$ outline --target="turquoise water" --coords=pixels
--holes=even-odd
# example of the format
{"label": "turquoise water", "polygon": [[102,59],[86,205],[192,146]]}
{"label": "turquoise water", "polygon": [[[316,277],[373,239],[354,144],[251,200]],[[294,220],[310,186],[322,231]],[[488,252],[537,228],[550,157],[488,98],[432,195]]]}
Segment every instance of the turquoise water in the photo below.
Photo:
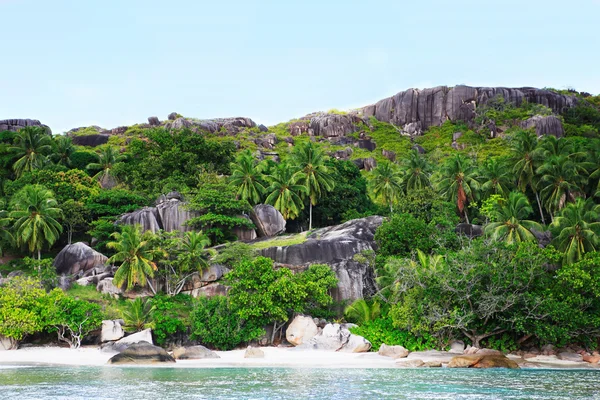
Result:
{"label": "turquoise water", "polygon": [[304,399],[569,399],[600,399],[600,371],[538,370],[515,370],[393,369],[304,369],[282,368],[223,368],[213,369],[171,368],[65,367],[18,367],[0,366],[0,399],[128,399]]}

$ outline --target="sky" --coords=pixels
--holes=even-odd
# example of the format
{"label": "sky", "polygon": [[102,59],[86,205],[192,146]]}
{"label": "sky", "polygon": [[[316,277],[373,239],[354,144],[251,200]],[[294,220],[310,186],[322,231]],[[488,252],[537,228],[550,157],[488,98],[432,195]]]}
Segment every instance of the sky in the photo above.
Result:
{"label": "sky", "polygon": [[152,115],[164,120],[173,110],[187,117],[204,118],[244,116],[269,126],[316,111],[334,108],[343,110],[367,105],[411,87],[421,88],[441,85],[567,87],[600,94],[600,0],[407,1],[219,0],[0,0],[0,118],[34,118],[50,126],[55,134],[80,126],[98,125],[107,128],[144,122]]}

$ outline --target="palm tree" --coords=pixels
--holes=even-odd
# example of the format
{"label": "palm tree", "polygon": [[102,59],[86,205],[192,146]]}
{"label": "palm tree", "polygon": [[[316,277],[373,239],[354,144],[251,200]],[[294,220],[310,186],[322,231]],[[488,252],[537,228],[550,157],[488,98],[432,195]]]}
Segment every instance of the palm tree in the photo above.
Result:
{"label": "palm tree", "polygon": [[4,255],[4,245],[8,244],[10,247],[14,242],[14,238],[10,231],[10,227],[12,220],[8,216],[8,211],[5,210],[5,203],[3,199],[0,199],[0,204],[2,209],[0,211],[0,239],[4,240],[0,244],[0,256]]}
{"label": "palm tree", "polygon": [[292,158],[296,166],[300,169],[298,182],[304,185],[307,189],[307,194],[309,198],[309,230],[312,230],[312,207],[317,204],[318,199],[322,196],[323,192],[333,190],[335,183],[329,170],[325,164],[325,156],[321,148],[315,146],[314,143],[309,141],[305,144],[297,146],[292,154]]}
{"label": "palm tree", "polygon": [[431,167],[425,158],[420,155],[418,151],[414,150],[409,153],[408,157],[402,160],[400,164],[403,175],[402,184],[403,188],[406,193],[417,190],[419,190],[430,187],[430,183]]}
{"label": "palm tree", "polygon": [[25,172],[30,172],[34,170],[42,168],[47,162],[47,155],[52,151],[51,141],[51,137],[44,128],[40,127],[25,127],[20,130],[15,138],[15,145],[8,149],[15,154],[18,159],[12,166],[18,178]]}
{"label": "palm tree", "polygon": [[441,174],[440,179],[437,184],[439,191],[451,201],[456,203],[460,214],[465,216],[467,223],[469,223],[468,214],[466,208],[469,202],[474,200],[476,194],[479,189],[479,183],[477,179],[477,172],[470,159],[459,153],[450,157],[444,164],[441,169]]}
{"label": "palm tree", "polygon": [[517,177],[517,186],[522,192],[526,191],[527,187],[531,187],[535,195],[540,215],[542,219],[542,223],[545,224],[545,219],[542,208],[540,197],[537,188],[537,184],[535,172],[541,157],[543,157],[543,152],[537,149],[538,142],[537,137],[533,132],[522,130],[515,134],[512,141],[513,159],[513,171]]}
{"label": "palm tree", "polygon": [[303,208],[303,203],[301,195],[307,193],[306,185],[298,184],[299,175],[297,169],[286,163],[281,163],[274,168],[271,175],[266,176],[265,178],[270,184],[266,192],[271,193],[267,196],[266,203],[273,205],[276,209],[280,211],[284,219],[295,219]]}
{"label": "palm tree", "polygon": [[201,272],[207,269],[209,266],[207,259],[207,254],[205,248],[210,245],[210,240],[203,232],[190,231],[185,233],[182,244],[182,250],[184,251],[182,260],[186,262],[195,270]]}
{"label": "palm tree", "polygon": [[344,314],[347,320],[351,321],[360,325],[361,324],[372,321],[376,319],[380,316],[381,312],[381,308],[379,302],[375,301],[370,303],[363,299],[360,299],[355,301],[350,305],[346,308]]}
{"label": "palm tree", "polygon": [[114,283],[118,288],[127,282],[127,290],[131,290],[135,284],[145,287],[147,283],[155,294],[155,290],[148,278],[153,278],[157,267],[154,258],[163,253],[161,250],[152,248],[145,233],[143,233],[139,225],[134,226],[126,225],[122,227],[122,233],[116,232],[110,236],[116,240],[107,244],[108,248],[116,250],[116,254],[108,259],[108,263],[122,262],[114,276]]}
{"label": "palm tree", "polygon": [[62,230],[62,226],[58,221],[61,217],[61,209],[59,208],[52,192],[41,185],[27,185],[13,196],[9,217],[14,220],[13,228],[15,233],[16,245],[21,246],[26,245],[32,253],[37,252],[38,260],[41,259],[41,249],[46,243],[50,246],[58,239]]}
{"label": "palm tree", "polygon": [[573,148],[572,143],[562,138],[558,138],[552,135],[546,135],[539,140],[537,149],[542,157],[545,159],[553,158],[554,157],[573,156]]}
{"label": "palm tree", "polygon": [[262,176],[262,172],[259,166],[256,164],[255,159],[251,152],[248,150],[239,155],[235,163],[230,164],[232,172],[230,179],[230,184],[237,189],[237,198],[248,201],[252,205],[260,203],[262,194],[265,192],[265,187],[261,184]]}
{"label": "palm tree", "polygon": [[597,180],[597,184],[595,189],[592,189],[594,197],[600,197],[600,143],[596,142],[595,141],[595,145],[593,145],[588,154],[588,160],[586,164],[587,171],[592,184],[594,180]]}
{"label": "palm tree", "polygon": [[564,252],[563,262],[567,264],[573,263],[583,258],[586,252],[596,251],[600,250],[600,206],[597,205],[590,199],[585,200],[579,197],[574,203],[570,203],[565,206],[554,220],[550,227],[554,237],[554,243],[557,249]]}
{"label": "palm tree", "polygon": [[381,198],[384,203],[390,207],[390,212],[393,212],[393,203],[399,196],[402,192],[402,182],[401,173],[389,162],[382,162],[373,171],[370,180],[373,193],[376,198]]}
{"label": "palm tree", "polygon": [[153,310],[151,302],[148,298],[144,299],[139,297],[134,300],[127,301],[121,312],[125,325],[125,329],[129,332],[138,332],[148,328],[151,326],[151,314]]}
{"label": "palm tree", "polygon": [[75,152],[75,148],[70,137],[64,136],[58,136],[55,140],[55,148],[53,153],[50,157],[52,161],[59,165],[62,165],[66,167],[71,167],[71,155]]}
{"label": "palm tree", "polygon": [[520,192],[511,192],[507,200],[502,200],[494,204],[493,217],[493,222],[489,223],[485,228],[485,232],[495,240],[503,240],[510,244],[520,242],[537,240],[531,230],[535,229],[542,232],[543,228],[539,223],[534,221],[525,219],[534,212],[526,196]]}
{"label": "palm tree", "polygon": [[540,189],[540,194],[545,202],[546,208],[550,214],[552,220],[555,213],[564,207],[565,203],[574,199],[575,194],[582,191],[582,188],[586,181],[586,177],[579,174],[575,163],[566,156],[552,157],[538,168],[538,173],[541,177],[539,183]]}
{"label": "palm tree", "polygon": [[480,170],[481,191],[487,197],[494,194],[497,194],[505,196],[509,193],[509,188],[512,183],[513,177],[506,163],[496,158],[489,158],[483,165]]}
{"label": "palm tree", "polygon": [[110,188],[115,186],[116,182],[112,174],[112,168],[118,163],[124,160],[126,158],[118,153],[116,149],[110,146],[106,146],[97,155],[98,159],[98,163],[91,163],[87,165],[86,169],[93,171],[99,170],[99,172],[93,177],[98,180],[103,188]]}

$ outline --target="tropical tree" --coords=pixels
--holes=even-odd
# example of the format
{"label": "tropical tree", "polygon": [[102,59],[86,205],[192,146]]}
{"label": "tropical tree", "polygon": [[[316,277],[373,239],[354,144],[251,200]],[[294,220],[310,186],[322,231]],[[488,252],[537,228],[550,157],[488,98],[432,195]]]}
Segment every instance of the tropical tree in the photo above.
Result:
{"label": "tropical tree", "polygon": [[502,199],[494,204],[492,211],[492,222],[485,227],[485,232],[496,240],[503,240],[510,244],[520,242],[537,240],[531,230],[535,229],[542,232],[543,228],[539,223],[534,221],[525,219],[534,212],[526,196],[520,192],[511,192],[507,200]]}
{"label": "tropical tree", "polygon": [[600,250],[600,206],[595,204],[591,199],[585,200],[579,197],[574,203],[570,203],[565,206],[555,218],[550,227],[554,238],[553,242],[557,249],[564,253],[563,262],[566,264],[571,264],[582,259],[585,253]]}
{"label": "tropical tree", "polygon": [[592,188],[593,196],[596,197],[600,197],[600,143],[595,141],[595,145],[592,146],[589,152],[588,158],[588,162],[586,164],[588,174],[589,172],[590,184],[597,180],[597,184],[595,188]]}
{"label": "tropical tree", "polygon": [[38,261],[41,259],[41,250],[45,244],[52,245],[59,237],[62,230],[62,226],[58,221],[61,217],[61,209],[59,208],[52,192],[41,185],[27,185],[14,195],[10,208],[9,217],[14,220],[13,227],[16,243],[19,246],[27,246],[28,250],[33,253],[37,252]]}
{"label": "tropical tree", "polygon": [[344,314],[347,320],[351,321],[360,325],[374,320],[380,316],[381,312],[381,308],[380,303],[376,301],[368,302],[363,299],[359,299],[355,301],[345,309]]}
{"label": "tropical tree", "polygon": [[52,150],[51,142],[51,137],[43,127],[25,127],[20,130],[15,138],[15,144],[9,150],[14,153],[16,157],[18,157],[17,161],[13,164],[13,168],[18,178],[24,173],[33,171],[37,169],[41,169],[47,162],[47,156]]}
{"label": "tropical tree", "polygon": [[545,163],[538,168],[538,173],[541,177],[539,182],[540,194],[544,200],[546,208],[550,214],[552,219],[556,212],[563,208],[566,202],[574,199],[576,193],[581,192],[583,186],[586,182],[587,178],[579,174],[576,164],[572,160],[565,156],[551,158]]}
{"label": "tropical tree", "polygon": [[403,177],[402,182],[403,189],[407,193],[417,190],[421,190],[430,187],[431,166],[424,157],[421,156],[418,151],[414,150],[409,153],[407,158],[401,160],[400,164]]}
{"label": "tropical tree", "polygon": [[542,219],[542,223],[545,224],[545,219],[539,194],[537,187],[537,181],[535,172],[540,160],[543,156],[543,152],[537,149],[538,143],[537,136],[532,132],[521,130],[515,134],[512,140],[512,151],[513,155],[512,159],[513,167],[513,171],[517,177],[517,186],[521,192],[525,192],[529,186],[533,191],[535,195],[540,215]]}
{"label": "tropical tree", "polygon": [[265,188],[261,182],[262,180],[262,172],[260,167],[256,162],[254,157],[250,151],[246,150],[237,157],[236,162],[231,164],[231,169],[232,173],[230,177],[230,183],[236,190],[236,194],[239,199],[246,200],[252,205],[260,203],[262,195],[265,191]]}
{"label": "tropical tree", "polygon": [[107,260],[110,263],[120,262],[121,264],[114,276],[113,282],[118,288],[127,282],[127,290],[130,290],[137,284],[143,287],[148,284],[153,293],[156,293],[149,279],[154,277],[154,271],[158,270],[154,259],[160,255],[165,255],[162,250],[151,247],[149,232],[143,234],[141,228],[138,224],[134,226],[126,225],[122,227],[120,234],[118,231],[110,236],[115,240],[108,243],[106,247],[116,250],[115,254]]}
{"label": "tropical tree", "polygon": [[119,154],[118,150],[117,150],[111,146],[106,146],[97,154],[98,162],[88,164],[86,168],[91,171],[98,171],[93,177],[98,180],[103,188],[111,188],[116,185],[116,181],[112,173],[113,167],[124,160],[125,156]]}
{"label": "tropical tree", "polygon": [[70,137],[64,136],[58,136],[55,140],[55,144],[53,153],[51,154],[50,159],[58,165],[62,165],[66,167],[71,167],[72,164],[71,159],[72,154],[75,152],[75,148]]}
{"label": "tropical tree", "polygon": [[487,197],[496,194],[505,196],[509,193],[509,189],[512,184],[513,176],[506,163],[502,160],[495,158],[490,158],[484,163],[480,169],[481,192]]}
{"label": "tropical tree", "polygon": [[399,197],[402,192],[402,177],[400,172],[396,169],[392,163],[388,162],[382,162],[374,169],[370,178],[370,183],[374,196],[381,199],[384,203],[390,207],[390,212],[393,212],[393,202]]}
{"label": "tropical tree", "polygon": [[298,183],[302,184],[307,188],[306,192],[309,198],[309,230],[312,230],[312,208],[322,196],[324,192],[333,190],[335,184],[331,172],[325,164],[325,156],[322,150],[310,141],[306,143],[296,146],[292,155],[293,162],[299,169],[299,173]]}
{"label": "tropical tree", "polygon": [[281,163],[274,168],[271,175],[267,175],[265,178],[270,184],[267,190],[269,194],[266,199],[266,203],[272,205],[281,212],[284,219],[295,219],[303,208],[303,203],[301,195],[307,193],[307,186],[297,183],[300,176],[297,174],[298,170],[289,164],[285,163]]}
{"label": "tropical tree", "polygon": [[442,166],[440,173],[440,177],[437,183],[438,190],[450,201],[456,203],[460,214],[465,216],[467,223],[469,223],[468,214],[466,208],[469,202],[473,201],[477,192],[479,189],[478,174],[471,160],[463,155],[459,153],[450,157]]}

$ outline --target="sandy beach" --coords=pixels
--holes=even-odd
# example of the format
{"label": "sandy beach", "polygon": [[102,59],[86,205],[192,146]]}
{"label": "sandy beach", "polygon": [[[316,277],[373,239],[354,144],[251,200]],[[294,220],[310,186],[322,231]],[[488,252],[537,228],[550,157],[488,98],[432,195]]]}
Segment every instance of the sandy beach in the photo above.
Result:
{"label": "sandy beach", "polygon": [[[265,358],[244,358],[245,350],[219,351],[215,352],[222,358],[216,359],[190,360],[178,360],[176,364],[153,364],[149,367],[189,368],[263,367],[314,368],[397,368],[396,360],[389,357],[380,356],[376,353],[349,353],[300,350],[289,348],[263,347]],[[102,366],[113,367],[106,363],[116,352],[104,352],[95,347],[83,347],[79,349],[72,349],[57,347],[32,347],[22,349],[0,352],[0,365],[53,365],[76,366]],[[587,363],[560,360],[555,357],[539,357],[525,361],[515,356],[508,356],[521,364],[521,368],[572,368],[599,369],[600,366]],[[412,352],[408,359],[420,358],[432,360],[436,358]]]}

